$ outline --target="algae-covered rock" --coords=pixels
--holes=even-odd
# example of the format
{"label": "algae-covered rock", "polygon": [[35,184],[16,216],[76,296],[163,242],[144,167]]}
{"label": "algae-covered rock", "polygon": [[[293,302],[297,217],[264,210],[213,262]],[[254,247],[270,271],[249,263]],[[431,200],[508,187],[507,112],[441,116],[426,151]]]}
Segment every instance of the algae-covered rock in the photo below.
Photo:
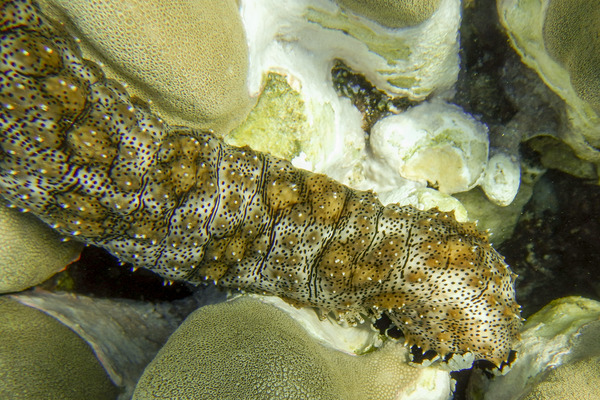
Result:
{"label": "algae-covered rock", "polygon": [[291,160],[303,153],[308,153],[313,160],[318,149],[314,149],[315,142],[321,141],[326,143],[325,132],[320,135],[315,131],[317,124],[311,124],[308,120],[308,111],[300,93],[291,87],[284,76],[270,72],[266,78],[266,83],[255,106],[242,124],[226,135],[225,140],[230,144],[239,146],[248,145],[253,149],[269,153],[275,156]]}
{"label": "algae-covered rock", "polygon": [[14,300],[0,296],[0,382],[0,398],[29,400],[48,399],[75,400],[87,399],[94,400],[114,400],[118,392],[88,344],[74,332],[53,318],[38,310],[21,304]]}
{"label": "algae-covered rock", "polygon": [[248,50],[236,0],[224,0],[217,2],[210,0],[191,1],[187,0],[169,1],[158,0],[146,1],[131,0],[123,1],[80,1],[44,0],[48,7],[47,11],[67,23],[67,28],[81,40],[81,45],[86,57],[102,63],[106,74],[127,85],[129,93],[151,102],[151,108],[169,122],[211,128],[221,132],[226,131],[246,115],[250,102],[246,87],[246,79],[248,64]]}
{"label": "algae-covered rock", "polygon": [[506,155],[498,153],[488,160],[489,145],[487,127],[456,106],[438,102],[427,102],[416,106],[403,113],[383,118],[372,128],[370,142],[374,155],[379,158],[393,170],[404,178],[427,183],[442,192],[450,194],[467,191],[480,184],[490,199],[501,205],[508,205],[515,198],[520,182],[520,170],[517,164]]}
{"label": "algae-covered rock", "polygon": [[506,375],[494,377],[490,383],[476,375],[472,384],[480,392],[486,392],[481,396],[474,396],[475,399],[482,398],[486,400],[541,399],[561,399],[565,398],[590,399],[600,398],[600,385],[598,385],[600,369],[600,302],[593,300],[574,296],[555,300],[529,318],[523,328],[521,341],[516,344],[517,358]]}
{"label": "algae-covered rock", "polygon": [[389,342],[382,348],[360,356],[352,355],[327,347],[306,332],[301,325],[280,309],[252,298],[242,298],[228,303],[202,308],[192,314],[173,335],[144,373],[137,386],[134,395],[135,400],[163,398],[196,399],[202,398],[237,399],[401,399],[415,398],[446,399],[450,395],[449,374],[432,368],[418,368],[408,365],[408,350],[400,344]]}
{"label": "algae-covered rock", "polygon": [[10,208],[0,201],[0,250],[0,293],[14,292],[23,290],[32,286],[39,284],[64,268],[78,257],[83,246],[80,242],[72,241],[63,241],[60,235],[33,215],[21,212],[17,209]]}

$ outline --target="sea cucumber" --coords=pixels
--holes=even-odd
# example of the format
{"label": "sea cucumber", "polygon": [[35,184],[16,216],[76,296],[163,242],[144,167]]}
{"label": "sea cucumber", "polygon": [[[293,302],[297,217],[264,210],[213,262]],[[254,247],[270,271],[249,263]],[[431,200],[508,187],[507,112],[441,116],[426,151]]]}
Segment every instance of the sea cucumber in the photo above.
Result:
{"label": "sea cucumber", "polygon": [[383,206],[372,192],[353,190],[323,175],[294,168],[289,162],[246,148],[229,147],[211,133],[166,124],[116,82],[106,79],[99,66],[82,58],[76,43],[58,24],[46,18],[32,1],[24,0],[0,2],[1,52],[0,69],[0,193],[15,206],[34,213],[59,232],[107,249],[122,260],[152,270],[166,278],[197,283],[212,281],[223,287],[277,295],[299,305],[313,306],[347,319],[358,319],[360,314],[387,314],[403,332],[407,343],[444,354],[469,352],[498,364],[506,359],[520,327],[519,306],[515,303],[514,274],[474,224],[458,224],[450,213],[393,205]]}

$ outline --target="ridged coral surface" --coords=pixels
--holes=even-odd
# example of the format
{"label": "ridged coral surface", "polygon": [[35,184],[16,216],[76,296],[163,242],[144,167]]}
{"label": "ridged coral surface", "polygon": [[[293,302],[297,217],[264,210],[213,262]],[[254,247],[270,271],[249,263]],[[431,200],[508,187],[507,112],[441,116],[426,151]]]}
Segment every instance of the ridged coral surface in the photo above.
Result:
{"label": "ridged coral surface", "polygon": [[289,162],[245,148],[229,147],[207,132],[168,126],[115,82],[106,79],[98,66],[81,58],[76,44],[58,25],[48,21],[30,1],[2,1],[1,5],[0,118],[0,193],[14,205],[31,211],[62,233],[108,249],[124,261],[153,270],[167,279],[195,282],[214,281],[221,286],[278,295],[298,305],[312,305],[355,321],[360,313],[387,313],[405,335],[408,343],[445,354],[469,352],[498,364],[506,358],[521,323],[514,297],[514,275],[475,225],[457,223],[452,215],[436,211],[422,211],[396,205],[383,206],[371,192],[355,191],[326,177],[294,168]]}

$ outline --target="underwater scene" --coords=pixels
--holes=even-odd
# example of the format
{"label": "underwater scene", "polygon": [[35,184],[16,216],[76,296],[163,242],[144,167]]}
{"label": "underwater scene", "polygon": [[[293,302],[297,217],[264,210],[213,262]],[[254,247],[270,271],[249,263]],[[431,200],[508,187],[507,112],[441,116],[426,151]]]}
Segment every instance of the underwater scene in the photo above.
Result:
{"label": "underwater scene", "polygon": [[600,399],[600,2],[585,0],[0,0],[0,399],[134,399],[487,400]]}

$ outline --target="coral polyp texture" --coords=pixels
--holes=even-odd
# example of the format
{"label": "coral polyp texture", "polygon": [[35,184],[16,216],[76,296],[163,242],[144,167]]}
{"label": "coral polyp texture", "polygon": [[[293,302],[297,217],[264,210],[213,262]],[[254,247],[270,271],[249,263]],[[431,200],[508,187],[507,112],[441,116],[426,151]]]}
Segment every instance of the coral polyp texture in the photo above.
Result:
{"label": "coral polyp texture", "polygon": [[399,28],[416,25],[423,22],[430,17],[439,5],[440,0],[426,1],[421,0],[413,1],[375,0],[336,0],[336,2],[344,7],[349,9],[358,14],[378,22],[382,25],[393,28]]}
{"label": "coral polyp texture", "polygon": [[153,270],[167,279],[200,283],[212,280],[222,287],[277,295],[297,305],[314,306],[350,321],[359,321],[362,315],[386,314],[403,330],[407,342],[443,354],[468,352],[498,364],[505,359],[520,327],[519,307],[514,299],[514,275],[475,224],[460,224],[448,213],[381,204],[372,192],[355,191],[325,176],[294,168],[289,162],[253,150],[228,146],[209,133],[166,124],[112,80],[107,80],[98,66],[81,58],[76,42],[57,24],[44,17],[34,3],[23,1],[2,1],[1,100],[0,193],[15,206],[29,210],[63,234],[107,249],[124,261]]}
{"label": "coral polyp texture", "polygon": [[220,132],[244,117],[250,106],[250,101],[246,85],[248,54],[243,27],[237,8],[236,0],[185,0],[171,1],[153,0],[85,1],[41,0],[42,11],[65,22],[65,28],[79,39],[83,54],[104,65],[106,75],[127,84],[129,92],[145,99],[152,99],[151,110],[161,114],[165,120],[180,124],[193,124],[204,129],[212,128]]}

